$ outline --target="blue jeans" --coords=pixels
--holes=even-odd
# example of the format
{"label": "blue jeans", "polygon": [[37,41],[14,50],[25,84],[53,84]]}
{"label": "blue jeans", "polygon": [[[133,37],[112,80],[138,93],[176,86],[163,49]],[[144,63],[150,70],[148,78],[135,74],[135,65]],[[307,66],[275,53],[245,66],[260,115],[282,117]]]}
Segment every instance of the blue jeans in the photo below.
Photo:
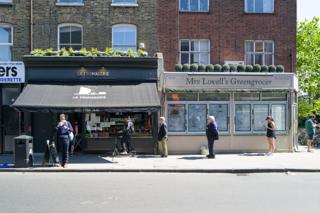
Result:
{"label": "blue jeans", "polygon": [[215,156],[214,145],[214,140],[208,140],[208,144],[209,154],[211,156]]}
{"label": "blue jeans", "polygon": [[70,141],[68,137],[59,137],[58,139],[60,151],[62,156],[62,159],[61,164],[64,165],[68,163],[69,155],[69,147]]}

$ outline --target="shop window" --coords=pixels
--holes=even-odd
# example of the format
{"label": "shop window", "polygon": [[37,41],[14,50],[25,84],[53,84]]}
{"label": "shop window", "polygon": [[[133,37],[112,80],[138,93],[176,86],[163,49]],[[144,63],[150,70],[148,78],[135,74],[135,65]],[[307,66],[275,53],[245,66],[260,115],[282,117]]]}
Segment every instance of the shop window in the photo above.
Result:
{"label": "shop window", "polygon": [[168,109],[167,116],[168,131],[171,132],[185,132],[186,130],[186,122],[185,118],[186,114],[186,105],[182,104],[168,104],[167,111]]}
{"label": "shop window", "polygon": [[273,13],[274,11],[274,0],[245,0],[245,12],[248,13]]}
{"label": "shop window", "polygon": [[2,90],[2,105],[7,106],[8,106],[12,105],[19,95],[20,94],[20,90],[19,87],[15,87],[14,86],[10,87],[3,87]]}
{"label": "shop window", "polygon": [[227,93],[199,93],[199,101],[229,101],[230,99],[230,95]]}
{"label": "shop window", "polygon": [[287,95],[286,93],[272,92],[262,92],[262,101],[287,101]]}
{"label": "shop window", "polygon": [[234,96],[236,101],[259,101],[260,99],[260,94],[258,93],[235,93]]}
{"label": "shop window", "polygon": [[112,26],[112,46],[113,50],[128,51],[126,50],[130,49],[134,51],[137,51],[137,29],[135,25],[123,24],[120,24]]}
{"label": "shop window", "polygon": [[179,101],[197,101],[198,99],[198,93],[194,93],[190,92],[192,93],[168,93],[167,96],[167,101],[174,101],[178,102]]}
{"label": "shop window", "polygon": [[247,64],[251,64],[270,65],[274,64],[274,42],[272,41],[245,41],[245,63]]}
{"label": "shop window", "polygon": [[6,4],[10,4],[14,1],[12,0],[0,0],[0,4],[3,4],[1,3]]}
{"label": "shop window", "polygon": [[228,104],[210,104],[209,107],[209,114],[207,115],[212,115],[215,117],[217,124],[219,132],[220,131],[227,131],[229,130],[228,125],[228,108]]}
{"label": "shop window", "polygon": [[235,130],[238,131],[247,132],[251,131],[251,105],[249,104],[236,104],[235,107]]}
{"label": "shop window", "polygon": [[208,12],[209,10],[209,0],[179,0],[179,10],[182,12]]}
{"label": "shop window", "polygon": [[12,59],[12,51],[13,43],[12,26],[3,24],[0,24],[0,61],[11,61]]}
{"label": "shop window", "polygon": [[120,131],[125,127],[125,119],[130,118],[134,125],[134,131],[133,136],[152,136],[152,117],[151,113],[112,113],[103,112],[99,113],[86,113],[85,118],[85,124],[86,132],[85,134],[86,138],[101,138],[114,137]]}
{"label": "shop window", "polygon": [[272,110],[271,108],[272,114],[273,119],[274,117],[274,121],[276,126],[276,130],[279,131],[285,131],[286,129],[286,105],[284,104],[272,104]]}
{"label": "shop window", "polygon": [[199,64],[209,64],[210,62],[210,44],[209,40],[180,40],[180,63],[183,64],[194,64],[192,63]]}
{"label": "shop window", "polygon": [[265,127],[266,121],[265,123],[265,119],[269,114],[269,105],[259,104],[254,104],[253,107],[253,131],[266,131]]}
{"label": "shop window", "polygon": [[82,39],[83,41],[82,34],[82,27],[81,25],[73,24],[60,24],[58,28],[58,49],[65,48],[67,49],[72,48],[75,50],[80,50],[82,47]]}
{"label": "shop window", "polygon": [[188,131],[191,132],[204,132],[206,128],[207,112],[207,105],[205,104],[189,104],[188,107]]}

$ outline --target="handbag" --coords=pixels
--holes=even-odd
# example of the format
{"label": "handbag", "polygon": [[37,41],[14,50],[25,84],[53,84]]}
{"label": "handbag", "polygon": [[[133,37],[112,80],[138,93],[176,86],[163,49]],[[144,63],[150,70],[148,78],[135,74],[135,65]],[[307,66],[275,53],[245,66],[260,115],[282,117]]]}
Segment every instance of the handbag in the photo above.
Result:
{"label": "handbag", "polygon": [[74,136],[73,132],[69,132],[68,135],[70,141],[73,141],[74,137]]}

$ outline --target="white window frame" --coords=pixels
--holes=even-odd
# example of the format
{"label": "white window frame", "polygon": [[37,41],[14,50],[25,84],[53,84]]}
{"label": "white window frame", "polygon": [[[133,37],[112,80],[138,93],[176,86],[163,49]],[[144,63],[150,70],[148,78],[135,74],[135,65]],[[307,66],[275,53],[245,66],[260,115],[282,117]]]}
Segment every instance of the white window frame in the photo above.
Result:
{"label": "white window frame", "polygon": [[128,0],[128,2],[120,2],[116,2],[116,0],[112,0],[111,6],[122,7],[138,7],[138,0],[133,0],[133,2],[129,2],[130,1]]}
{"label": "white window frame", "polygon": [[11,28],[11,42],[9,43],[0,43],[0,46],[7,46],[11,47],[11,59],[12,61],[14,56],[13,55],[13,26],[9,24],[4,24],[0,23],[0,27],[9,28]]}
{"label": "white window frame", "polygon": [[[132,47],[129,48],[133,50],[133,51],[137,51],[138,48],[137,43],[138,40],[137,35],[137,26],[132,24],[116,24],[112,26],[112,49],[114,50],[118,49],[113,47],[116,46],[121,46],[119,45],[114,45],[114,29],[119,28],[130,28],[135,30],[135,49],[132,49]],[[122,45],[124,47],[129,46],[131,45]]]}
{"label": "white window frame", "polygon": [[61,0],[57,0],[56,3],[57,6],[84,6],[84,0],[83,0],[80,2],[61,2]]}
{"label": "white window frame", "polygon": [[[272,65],[276,64],[275,63],[275,58],[274,60],[275,52],[275,42],[272,40],[245,40],[244,51],[245,52],[244,56],[244,60],[247,65],[246,61],[247,55],[248,54],[252,54],[253,56],[253,62],[256,62],[255,61],[255,54],[262,54],[263,56],[263,61],[261,65],[265,65],[265,56],[268,55],[272,55]],[[247,52],[246,47],[247,42],[253,42],[254,45],[253,46],[254,49],[253,52]],[[272,43],[272,54],[265,52],[265,43]],[[256,43],[259,43],[257,42],[262,42],[263,44],[263,52],[256,52]],[[252,63],[254,64],[256,63]]]}
{"label": "white window frame", "polygon": [[[188,53],[188,60],[190,65],[191,63],[191,53],[198,53],[199,55],[199,62],[200,60],[201,52],[202,54],[204,53],[208,54],[208,64],[210,64],[211,58],[211,47],[210,40],[208,39],[180,39],[179,42],[179,62],[181,65],[181,57],[182,53]],[[192,41],[196,41],[200,43],[200,41],[208,41],[208,52],[203,52],[199,50],[200,51],[191,51],[191,43]],[[182,41],[188,41],[189,43],[189,51],[181,51],[181,45]],[[199,46],[200,48],[200,45]]]}
{"label": "white window frame", "polygon": [[[275,8],[275,4],[274,0],[269,0],[272,1],[272,5],[273,5],[272,11],[266,11],[268,12],[262,11],[263,12],[251,11],[253,12],[248,11],[248,0],[244,0],[245,2],[245,13],[250,13],[248,14],[253,13],[253,14],[256,13],[265,13],[269,14],[267,13],[271,14],[274,13]],[[257,0],[254,0],[254,6],[253,6],[255,9],[255,1]]]}
{"label": "white window frame", "polygon": [[[188,10],[181,10],[181,0],[179,0],[179,12],[183,12],[198,13],[205,13],[209,12],[210,5],[210,1],[208,0],[207,0],[208,6],[207,10],[205,11],[199,11],[201,10],[195,11],[191,11],[190,0],[188,0]],[[200,8],[200,0],[198,0],[198,8]]]}
{"label": "white window frame", "polygon": [[[71,23],[62,23],[64,24],[59,24],[58,27],[57,33],[58,31],[57,40],[57,49],[59,50],[61,45],[60,40],[60,28],[65,27],[79,27],[81,30],[81,43],[77,43],[73,44],[72,43],[68,44],[61,44],[64,45],[81,45],[83,48],[83,26],[79,24]],[[70,39],[71,42],[71,37]],[[69,35],[71,36],[71,34]]]}

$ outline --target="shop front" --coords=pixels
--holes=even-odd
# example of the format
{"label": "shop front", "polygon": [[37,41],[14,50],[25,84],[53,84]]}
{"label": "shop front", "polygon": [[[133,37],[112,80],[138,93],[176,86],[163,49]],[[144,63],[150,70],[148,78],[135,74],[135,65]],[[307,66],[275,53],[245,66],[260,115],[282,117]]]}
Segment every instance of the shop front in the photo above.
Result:
{"label": "shop front", "polygon": [[22,130],[20,125],[22,121],[21,120],[21,114],[10,107],[10,106],[16,99],[20,93],[21,84],[25,83],[25,68],[23,62],[8,61],[10,62],[0,62],[0,153],[12,152],[13,148],[13,138],[19,135]]}
{"label": "shop front", "polygon": [[215,116],[217,122],[220,135],[220,139],[216,143],[217,152],[224,153],[261,152],[267,151],[265,120],[266,116],[273,115],[277,128],[277,151],[288,152],[294,150],[296,144],[297,116],[297,79],[294,73],[189,73],[165,72],[162,81],[164,95],[163,100],[162,112],[167,118],[168,129],[170,137],[169,149],[173,153],[199,153],[202,146],[207,146],[205,134],[207,116],[211,115]]}
{"label": "shop front", "polygon": [[27,69],[27,84],[13,106],[20,111],[27,112],[25,117],[30,126],[31,133],[34,137],[34,152],[42,152],[45,147],[46,140],[56,140],[55,129],[60,113],[64,113],[73,126],[78,130],[82,150],[88,152],[107,152],[112,150],[116,141],[119,141],[120,133],[124,126],[125,120],[129,118],[133,121],[135,130],[132,138],[132,142],[137,152],[142,153],[153,153],[153,149],[156,138],[158,122],[157,120],[160,109],[160,103],[157,84],[158,78],[158,59],[150,57],[140,58],[106,57],[97,58],[81,57],[24,57]]}

